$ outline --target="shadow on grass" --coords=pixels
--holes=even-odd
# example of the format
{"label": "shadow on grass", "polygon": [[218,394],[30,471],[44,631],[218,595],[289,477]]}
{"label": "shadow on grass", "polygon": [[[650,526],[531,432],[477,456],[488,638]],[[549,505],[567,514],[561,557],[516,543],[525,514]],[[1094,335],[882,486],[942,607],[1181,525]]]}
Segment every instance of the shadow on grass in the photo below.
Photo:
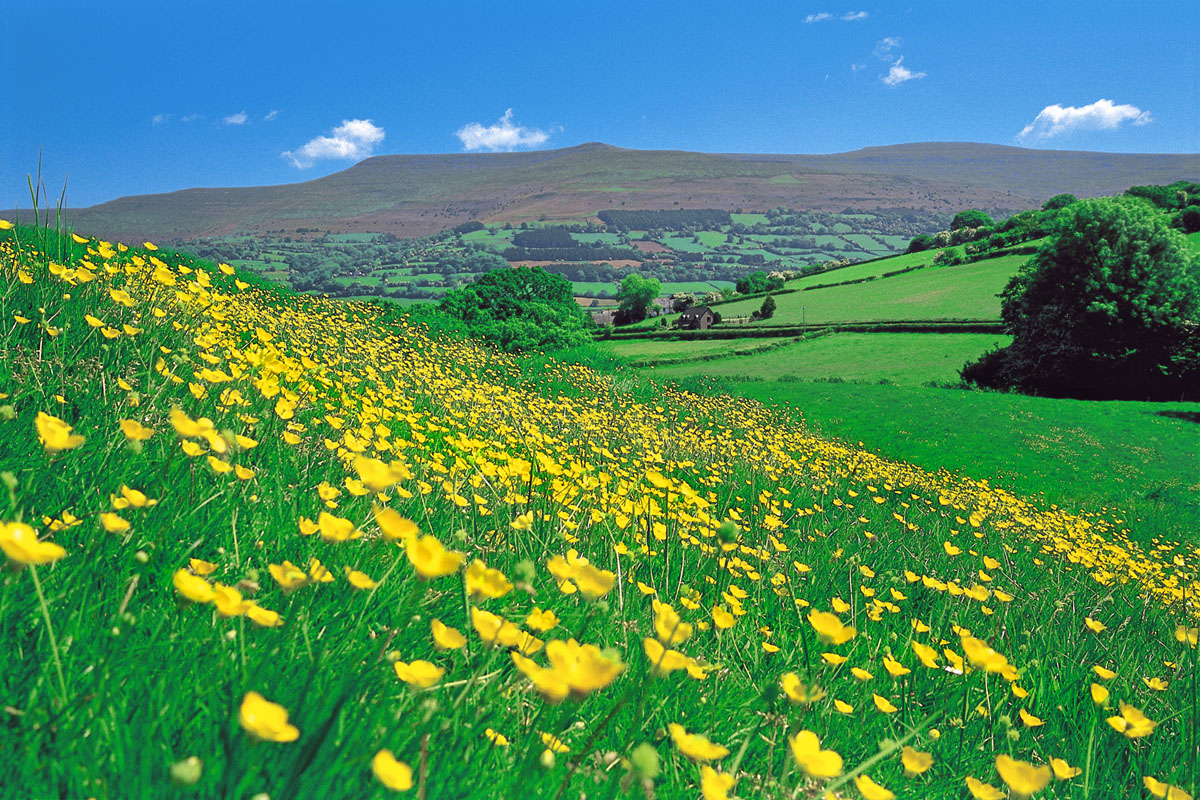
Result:
{"label": "shadow on grass", "polygon": [[1164,410],[1155,412],[1157,416],[1173,418],[1194,423],[1200,423],[1200,412],[1169,410]]}

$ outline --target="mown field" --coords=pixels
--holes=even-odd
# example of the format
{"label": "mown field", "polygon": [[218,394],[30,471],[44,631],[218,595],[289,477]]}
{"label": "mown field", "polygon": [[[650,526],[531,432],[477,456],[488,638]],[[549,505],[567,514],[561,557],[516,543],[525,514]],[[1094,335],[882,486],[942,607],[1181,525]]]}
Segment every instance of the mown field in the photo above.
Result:
{"label": "mown field", "polygon": [[303,296],[241,279],[235,270],[153,248],[56,238],[24,228],[0,232],[0,316],[6,327],[0,377],[0,543],[9,567],[0,582],[0,632],[11,656],[0,662],[2,784],[17,797],[161,798],[173,782],[201,797],[343,798],[409,792],[418,797],[868,797],[1126,797],[1194,791],[1198,718],[1195,607],[1200,550],[1192,539],[1140,544],[1135,522],[1116,512],[1074,514],[982,480],[921,467],[813,435],[789,411],[722,394],[701,395],[543,358],[516,358],[410,326],[393,309]]}
{"label": "mown field", "polygon": [[[831,333],[762,352],[736,357],[688,363],[684,361],[692,347],[696,356],[747,349],[770,343],[771,339],[737,339],[718,342],[679,342],[670,351],[678,364],[656,366],[654,376],[659,378],[681,379],[695,375],[750,381],[783,381],[832,379],[861,382],[889,382],[897,384],[919,386],[929,382],[958,382],[960,367],[996,346],[1008,343],[1009,337],[997,334],[917,333]],[[641,341],[613,342],[608,344],[616,355],[646,361],[646,356],[639,356]]]}

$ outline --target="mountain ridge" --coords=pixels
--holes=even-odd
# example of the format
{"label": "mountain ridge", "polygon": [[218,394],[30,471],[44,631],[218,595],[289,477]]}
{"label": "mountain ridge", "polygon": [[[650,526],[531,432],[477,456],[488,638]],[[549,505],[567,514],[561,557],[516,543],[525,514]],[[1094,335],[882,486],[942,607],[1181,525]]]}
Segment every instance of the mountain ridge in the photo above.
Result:
{"label": "mountain ridge", "polygon": [[625,149],[598,141],[563,148],[509,153],[458,153],[373,156],[335,173],[299,183],[254,187],[199,187],[154,194],[126,196],[85,208],[68,209],[66,217],[76,228],[111,237],[167,240],[242,233],[291,232],[301,227],[333,232],[375,231],[403,236],[427,235],[472,220],[497,223],[544,219],[582,220],[604,209],[712,208],[758,210],[781,206],[828,211],[906,208],[949,214],[972,206],[1000,214],[1034,206],[1056,193],[1067,192],[1083,197],[1118,193],[1131,185],[1200,178],[1200,154],[1135,154],[1045,150],[965,142],[921,142],[871,147],[835,154],[748,154]]}

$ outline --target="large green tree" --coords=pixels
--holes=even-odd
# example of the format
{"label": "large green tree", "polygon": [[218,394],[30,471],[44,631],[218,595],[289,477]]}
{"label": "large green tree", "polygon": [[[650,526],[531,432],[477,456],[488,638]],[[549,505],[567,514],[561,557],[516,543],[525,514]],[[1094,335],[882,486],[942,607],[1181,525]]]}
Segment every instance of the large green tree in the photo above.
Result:
{"label": "large green tree", "polygon": [[571,282],[540,268],[498,268],[486,273],[473,283],[445,294],[439,306],[441,311],[464,322],[471,336],[491,341],[507,351],[548,350],[583,344],[590,340],[591,320],[575,301]]}
{"label": "large green tree", "polygon": [[1109,198],[1079,202],[1064,209],[1049,240],[1002,292],[1002,319],[1013,340],[1010,346],[989,353],[963,369],[963,378],[984,385],[1046,395],[1089,398],[1200,399],[1200,262],[1190,251],[1182,235],[1169,227],[1167,216],[1141,200]]}
{"label": "large green tree", "polygon": [[622,279],[617,295],[619,303],[618,317],[620,322],[624,324],[640,321],[647,316],[651,304],[661,293],[661,285],[658,279],[647,278],[635,273],[631,273]]}

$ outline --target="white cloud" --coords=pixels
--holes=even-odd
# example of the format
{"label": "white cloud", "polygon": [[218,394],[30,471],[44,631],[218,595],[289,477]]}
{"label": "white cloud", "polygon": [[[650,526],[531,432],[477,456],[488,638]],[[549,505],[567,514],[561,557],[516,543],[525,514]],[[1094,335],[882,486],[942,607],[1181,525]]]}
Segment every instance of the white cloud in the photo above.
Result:
{"label": "white cloud", "polygon": [[181,121],[185,123],[189,123],[203,119],[204,115],[198,113],[194,113],[181,117]]}
{"label": "white cloud", "polygon": [[153,125],[159,125],[165,123],[171,119],[172,115],[168,113],[160,113],[153,116],[151,121]]}
{"label": "white cloud", "polygon": [[864,63],[851,63],[850,67],[853,73],[857,73],[857,72],[866,68],[868,66]]}
{"label": "white cloud", "polygon": [[868,16],[868,12],[864,11],[850,11],[840,17],[841,21],[858,21],[866,19]]}
{"label": "white cloud", "polygon": [[495,125],[485,126],[477,122],[468,123],[454,133],[462,142],[464,150],[471,151],[484,149],[491,151],[510,151],[519,147],[535,147],[546,142],[550,136],[550,132],[535,128],[530,128],[512,124],[513,111],[510,107]]}
{"label": "white cloud", "polygon": [[1077,107],[1055,104],[1047,106],[1017,135],[1018,139],[1045,139],[1079,130],[1114,130],[1127,120],[1137,127],[1153,121],[1150,113],[1128,104],[1118,105],[1107,99],[1101,99],[1089,105]]}
{"label": "white cloud", "polygon": [[300,169],[311,167],[319,159],[345,159],[360,160],[371,155],[376,147],[385,137],[385,130],[370,120],[353,119],[343,121],[341,125],[333,129],[330,136],[317,136],[295,151],[284,151],[281,156],[290,160],[293,166]]}
{"label": "white cloud", "polygon": [[279,112],[277,109],[273,109],[264,116],[264,122],[271,122],[275,120],[278,116]]}
{"label": "white cloud", "polygon": [[224,124],[229,125],[242,125],[246,123],[248,119],[247,113],[244,110],[225,117],[223,119]]}
{"label": "white cloud", "polygon": [[907,81],[926,77],[926,73],[922,72],[914,72],[903,66],[902,67],[902,57],[891,66],[888,74],[881,77],[882,82],[891,87],[897,86]]}
{"label": "white cloud", "polygon": [[809,24],[817,22],[827,21],[833,19],[833,15],[827,11],[814,14],[810,14],[805,17],[804,23]]}
{"label": "white cloud", "polygon": [[873,51],[874,55],[881,59],[889,61],[892,61],[891,51],[896,49],[901,45],[901,40],[897,37],[887,37],[877,42]]}

